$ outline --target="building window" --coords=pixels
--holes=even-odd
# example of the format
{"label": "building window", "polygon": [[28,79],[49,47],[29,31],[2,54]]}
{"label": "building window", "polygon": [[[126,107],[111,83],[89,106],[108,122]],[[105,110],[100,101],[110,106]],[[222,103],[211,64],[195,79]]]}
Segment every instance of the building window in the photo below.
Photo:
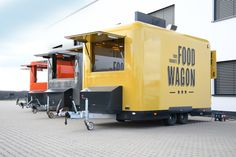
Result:
{"label": "building window", "polygon": [[217,79],[215,81],[215,95],[236,95],[236,61],[226,61],[222,62],[218,62],[217,65]]}
{"label": "building window", "polygon": [[156,11],[150,13],[148,14],[156,17],[161,18],[166,20],[166,25],[173,24],[174,26],[175,22],[175,11],[174,13],[175,9],[175,5],[171,5],[171,6],[166,7]]}
{"label": "building window", "polygon": [[93,42],[92,44],[93,58],[93,66],[92,70],[93,72],[104,71],[115,71],[124,70],[124,38],[119,38],[121,39],[116,39],[98,42]]}
{"label": "building window", "polygon": [[236,16],[236,0],[214,0],[214,19],[215,21],[218,20],[226,19],[231,17]]}

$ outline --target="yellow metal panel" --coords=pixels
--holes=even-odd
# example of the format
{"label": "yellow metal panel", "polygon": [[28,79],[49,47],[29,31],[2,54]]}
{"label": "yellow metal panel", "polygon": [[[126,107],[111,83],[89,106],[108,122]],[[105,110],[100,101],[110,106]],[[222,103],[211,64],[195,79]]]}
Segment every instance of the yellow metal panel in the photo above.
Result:
{"label": "yellow metal panel", "polygon": [[[144,67],[143,74],[144,78],[143,87],[144,94],[143,95],[143,105],[141,110],[166,110],[172,107],[178,107],[191,106],[194,108],[206,108],[210,107],[210,51],[208,47],[208,43],[206,40],[202,40],[198,38],[187,36],[170,31],[165,31],[165,30],[153,27],[146,27],[144,34]],[[182,63],[182,56],[183,58],[182,49],[185,48],[186,58],[188,49],[194,49],[195,53],[195,57],[193,66],[189,59],[189,66],[186,59],[185,64]],[[174,69],[175,77],[173,77],[174,81],[173,85],[169,85],[168,67]],[[191,78],[190,71],[191,69],[194,73],[195,85],[190,85]],[[180,54],[177,53],[180,46]],[[177,72],[180,77],[177,77]]]}
{"label": "yellow metal panel", "polygon": [[[142,70],[141,72],[142,64],[142,57],[140,57],[141,52],[138,47],[139,46],[137,42],[133,42],[135,38],[140,38],[138,33],[137,35],[137,32],[136,34],[135,27],[128,26],[124,26],[113,30],[108,32],[111,32],[125,36],[125,54],[124,52],[125,64],[124,62],[125,67],[123,71],[117,71],[95,72],[91,72],[91,65],[89,61],[88,57],[84,57],[84,79],[83,88],[85,88],[95,86],[109,86],[122,85],[123,87],[123,110],[127,107],[134,108],[138,108],[141,103],[141,99],[140,86],[142,81],[140,76],[142,76]],[[90,44],[88,43],[87,45],[89,50],[90,48]],[[84,55],[87,56],[87,53],[84,52]]]}
{"label": "yellow metal panel", "polygon": [[[125,36],[124,69],[125,70],[121,71],[91,72],[91,64],[87,56],[88,54],[84,52],[84,77],[83,88],[98,86],[123,86],[123,111],[128,106],[130,111],[141,111],[162,110],[166,110],[172,107],[192,106],[194,108],[210,108],[210,79],[211,75],[210,58],[211,52],[210,54],[209,44],[207,40],[202,39],[181,34],[168,30],[139,22],[132,23],[134,24],[124,26],[120,26],[113,29],[106,30],[107,32],[120,35]],[[88,41],[87,46],[90,52],[90,44]],[[171,76],[171,72],[175,72],[175,76]]]}

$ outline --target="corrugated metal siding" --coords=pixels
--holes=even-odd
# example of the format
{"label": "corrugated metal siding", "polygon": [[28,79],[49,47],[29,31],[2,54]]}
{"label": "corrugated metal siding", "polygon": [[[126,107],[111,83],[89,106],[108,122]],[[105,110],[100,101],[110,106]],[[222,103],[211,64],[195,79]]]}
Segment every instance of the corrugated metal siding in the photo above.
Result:
{"label": "corrugated metal siding", "polygon": [[215,20],[217,20],[229,17],[235,15],[235,11],[236,5],[235,7],[236,3],[236,0],[215,0]]}
{"label": "corrugated metal siding", "polygon": [[234,0],[234,15],[236,15],[236,0]]}
{"label": "corrugated metal siding", "polygon": [[216,81],[215,88],[216,95],[236,95],[236,61],[231,61],[233,62],[222,62],[217,64],[217,77]]}

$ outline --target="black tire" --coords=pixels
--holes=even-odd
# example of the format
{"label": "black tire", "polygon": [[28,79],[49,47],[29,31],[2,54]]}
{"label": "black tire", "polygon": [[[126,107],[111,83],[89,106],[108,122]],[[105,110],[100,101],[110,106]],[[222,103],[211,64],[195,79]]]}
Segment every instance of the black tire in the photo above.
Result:
{"label": "black tire", "polygon": [[177,118],[177,122],[180,124],[184,124],[188,123],[188,113],[182,113],[178,114]]}
{"label": "black tire", "polygon": [[32,111],[35,115],[38,111],[38,109],[34,107],[33,106]]}
{"label": "black tire", "polygon": [[54,117],[54,113],[52,112],[47,112],[48,117],[51,119],[55,118]]}
{"label": "black tire", "polygon": [[20,105],[22,109],[24,109],[24,105],[21,101]]}
{"label": "black tire", "polygon": [[169,126],[176,124],[177,120],[177,115],[173,113],[169,115],[168,119],[165,119],[165,124]]}
{"label": "black tire", "polygon": [[84,122],[86,126],[87,130],[93,130],[94,128],[94,123],[93,122],[85,121]]}

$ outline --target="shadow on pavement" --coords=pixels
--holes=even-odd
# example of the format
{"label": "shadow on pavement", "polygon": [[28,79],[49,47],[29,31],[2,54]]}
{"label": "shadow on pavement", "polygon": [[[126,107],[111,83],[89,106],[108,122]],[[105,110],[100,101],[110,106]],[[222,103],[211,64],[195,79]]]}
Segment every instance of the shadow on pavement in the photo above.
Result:
{"label": "shadow on pavement", "polygon": [[[98,122],[100,121],[96,122],[95,120],[95,125],[100,127],[101,125],[101,127],[120,128],[133,128],[137,129],[138,128],[142,129],[143,128],[160,127],[167,127],[169,126],[165,125],[164,121],[158,120],[160,121],[135,121],[119,122],[115,122],[117,121],[111,122]],[[212,121],[202,120],[189,120],[187,124],[184,124],[184,125],[188,125],[198,123],[205,123],[210,122]],[[173,126],[179,126],[183,125],[183,124],[177,124],[175,125]]]}

